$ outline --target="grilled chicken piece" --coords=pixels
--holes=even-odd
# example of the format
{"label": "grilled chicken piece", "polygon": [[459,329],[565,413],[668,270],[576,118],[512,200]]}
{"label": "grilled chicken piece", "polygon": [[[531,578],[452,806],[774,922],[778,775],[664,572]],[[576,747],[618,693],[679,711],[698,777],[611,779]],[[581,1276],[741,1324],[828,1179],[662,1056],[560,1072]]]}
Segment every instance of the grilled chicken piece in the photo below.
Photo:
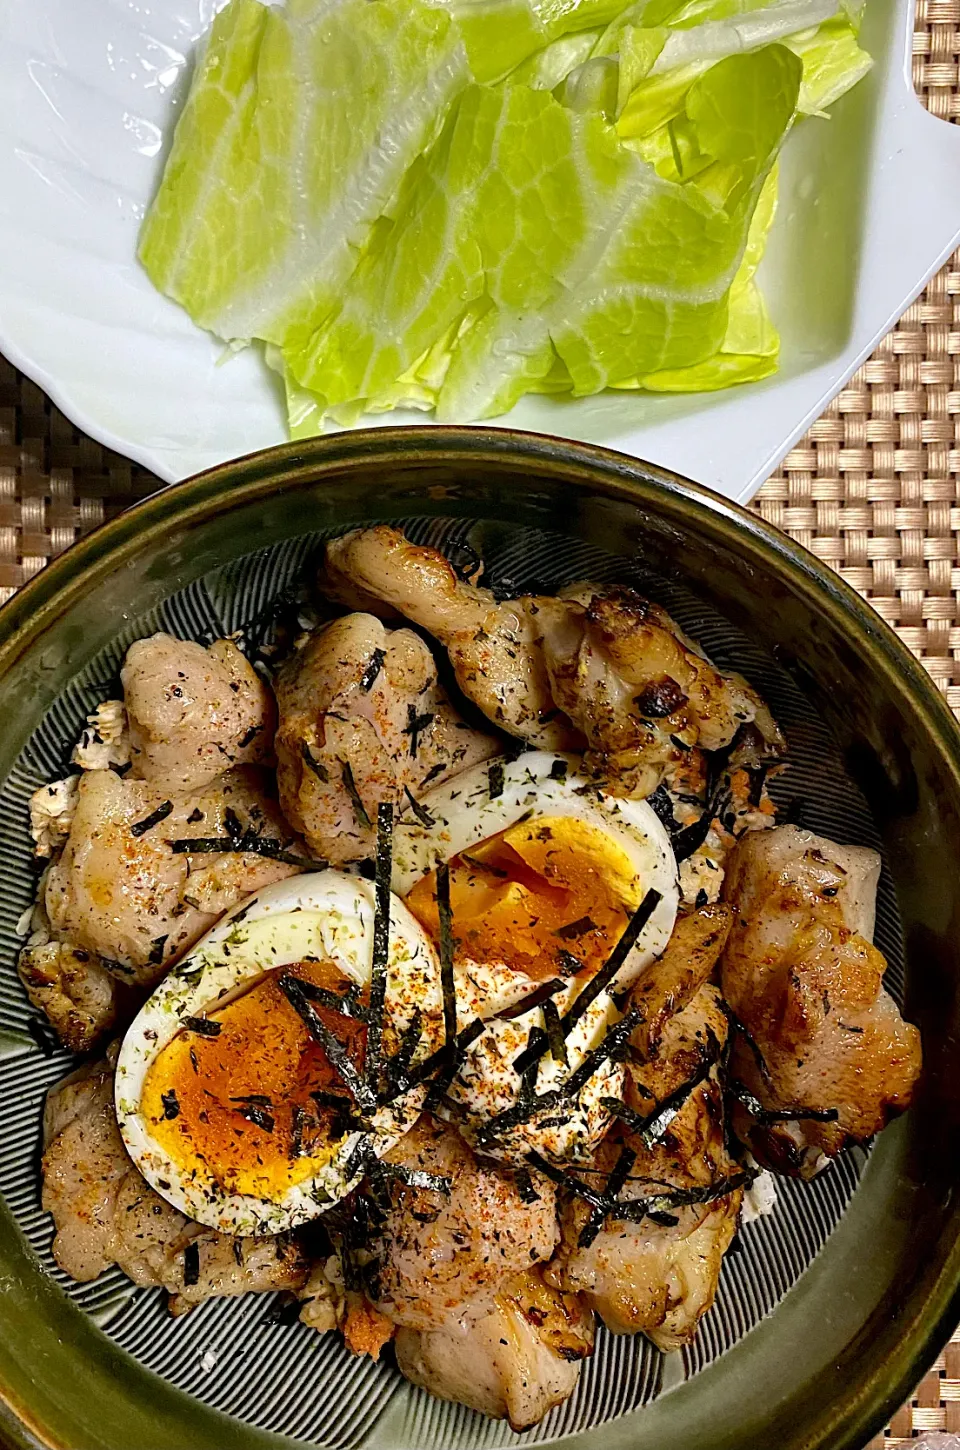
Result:
{"label": "grilled chicken piece", "polygon": [[121,673],[127,711],[132,773],[167,794],[202,789],[232,765],[271,763],[276,712],[272,694],[234,643],[224,638],[206,647],[161,633],[134,643],[128,651]]}
{"label": "grilled chicken piece", "polygon": [[371,856],[375,850],[377,805],[388,800],[398,809],[427,782],[434,783],[495,754],[498,747],[492,738],[472,729],[458,717],[438,681],[435,662],[427,645],[411,629],[388,630],[371,614],[353,614],[337,620],[316,633],[287,663],[275,683],[281,719],[276,739],[280,798],[289,821],[306,839],[313,853],[338,865]]}
{"label": "grilled chicken piece", "polygon": [[882,989],[886,961],[871,943],[880,860],[870,849],[839,845],[792,825],[745,837],[730,859],[724,892],[737,917],[722,959],[722,992],[753,1041],[737,1040],[731,1071],[768,1112],[837,1112],[835,1122],[805,1118],[770,1124],[739,1110],[734,1119],[739,1134],[761,1161],[778,1170],[811,1177],[826,1156],[836,1155],[846,1144],[868,1138],[909,1105],[922,1062],[919,1030],[903,1020],[893,999]]}
{"label": "grilled chicken piece", "polygon": [[295,873],[297,868],[249,852],[174,854],[169,842],[189,838],[226,838],[239,827],[287,845],[290,833],[265,792],[265,781],[255,769],[238,766],[198,792],[168,798],[152,784],[118,776],[110,770],[85,772],[80,779],[76,806],[64,852],[48,873],[44,901],[53,934],[99,957],[104,968],[129,983],[149,986],[162,976],[171,962],[191,945],[229,908],[254,891]]}
{"label": "grilled chicken piece", "polygon": [[[646,967],[632,989],[631,1006],[640,1010],[643,1019],[633,1035],[633,1045],[650,1063],[655,1063],[664,1032],[671,1018],[686,1007],[710,979],[726,944],[733,920],[732,908],[718,902],[678,915],[668,944],[662,955]],[[664,1097],[663,1084],[648,1084],[657,1097]]]}
{"label": "grilled chicken piece", "polygon": [[531,1175],[538,1198],[528,1205],[522,1198],[513,1175],[496,1165],[478,1160],[455,1129],[425,1115],[388,1155],[386,1161],[450,1179],[450,1193],[398,1185],[393,1191],[393,1205],[372,1248],[379,1265],[379,1289],[375,1306],[398,1325],[420,1330],[434,1329],[453,1321],[476,1319],[487,1313],[501,1284],[535,1262],[549,1259],[557,1240],[555,1190],[550,1182],[537,1173]]}
{"label": "grilled chicken piece", "polygon": [[461,581],[447,560],[436,551],[411,544],[397,529],[382,525],[345,535],[328,543],[322,586],[335,599],[355,601],[358,588],[364,598],[384,601],[430,632],[447,649],[461,690],[498,726],[542,749],[570,749],[583,742],[569,721],[558,716],[544,660],[539,625],[527,599],[498,604],[491,591]]}
{"label": "grilled chicken piece", "polygon": [[454,1319],[441,1329],[419,1332],[402,1327],[396,1338],[397,1365],[409,1380],[441,1398],[456,1401],[494,1418],[507,1418],[515,1432],[529,1428],[574,1392],[582,1359],[592,1352],[593,1317],[582,1309],[575,1296],[559,1294],[546,1285],[536,1269],[512,1279],[482,1317]]}
{"label": "grilled chicken piece", "polygon": [[[686,1204],[669,1210],[677,1222],[659,1224],[646,1217],[638,1224],[609,1217],[590,1244],[578,1242],[591,1217],[591,1206],[573,1197],[564,1213],[562,1245],[547,1273],[548,1280],[563,1290],[579,1293],[613,1333],[643,1332],[664,1352],[692,1342],[699,1320],[713,1303],[723,1256],[735,1234],[742,1193],[739,1187],[709,1202]],[[646,1061],[631,1061],[627,1076],[627,1103],[646,1117],[711,1063],[707,1076],[687,1096],[659,1140],[647,1148],[637,1132],[615,1128],[600,1146],[594,1163],[598,1173],[584,1180],[594,1187],[603,1186],[625,1149],[636,1155],[619,1198],[635,1200],[677,1190],[708,1191],[733,1175],[736,1167],[726,1152],[723,1127],[723,1105],[716,1058],[729,1030],[716,987],[706,985],[681,1009],[660,1025],[657,1041]],[[641,1058],[649,1040],[642,1028],[633,1045]]]}
{"label": "grilled chicken piece", "polygon": [[740,675],[719,672],[681,631],[665,610],[626,587],[594,589],[579,585],[556,599],[536,599],[537,614],[553,699],[581,730],[588,744],[587,760],[617,788],[635,797],[646,796],[654,790],[667,769],[679,767],[692,746],[712,752],[730,745],[741,728],[753,724],[772,754],[781,754],[785,742],[765,703]]}
{"label": "grilled chicken piece", "polygon": [[162,1286],[171,1296],[170,1311],[178,1315],[208,1297],[281,1289],[298,1290],[306,1280],[308,1268],[296,1243],[283,1237],[238,1240],[200,1227],[181,1214],[151,1189],[128,1157],[118,1129],[113,1101],[113,1065],[106,1059],[77,1071],[48,1092],[44,1115],[43,1206],[53,1217],[56,1229],[52,1252],[61,1269],[78,1282],[90,1282],[115,1263],[138,1286]]}
{"label": "grilled chicken piece", "polygon": [[119,1000],[123,994],[123,987],[101,964],[96,954],[74,944],[49,940],[33,946],[29,945],[19,954],[17,970],[32,1005],[44,1013],[65,1047],[73,1053],[86,1052],[113,1027],[117,1017]]}
{"label": "grilled chicken piece", "polygon": [[585,584],[556,597],[526,596],[498,603],[491,590],[463,582],[440,553],[410,544],[399,531],[384,525],[351,533],[328,544],[323,585],[335,598],[361,592],[385,601],[431,632],[448,650],[461,690],[502,728],[544,749],[588,748],[588,763],[626,793],[640,797],[654,791],[665,769],[693,745],[712,751],[729,745],[742,726],[753,722],[773,752],[782,751],[783,739],[765,705],[742,677],[720,673],[687,641],[665,611],[625,588],[601,590]]}

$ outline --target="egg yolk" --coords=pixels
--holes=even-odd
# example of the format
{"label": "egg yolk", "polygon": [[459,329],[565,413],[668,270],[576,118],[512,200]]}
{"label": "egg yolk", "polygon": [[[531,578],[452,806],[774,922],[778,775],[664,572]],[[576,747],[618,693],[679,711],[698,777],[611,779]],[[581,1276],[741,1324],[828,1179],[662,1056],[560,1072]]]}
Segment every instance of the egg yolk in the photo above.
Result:
{"label": "egg yolk", "polygon": [[[317,1162],[329,1160],[343,1131],[337,1129],[338,1106],[319,1104],[313,1094],[331,1094],[350,1102],[341,1078],[277,983],[281,971],[341,994],[350,980],[327,961],[305,961],[262,974],[246,992],[205,1016],[220,1029],[215,1036],[184,1028],[162,1049],[146,1074],[141,1107],[155,1140],[182,1170],[198,1169],[198,1176],[212,1179],[221,1190],[277,1201],[294,1185],[315,1174]],[[325,1024],[341,1042],[354,1063],[362,1063],[365,1047],[365,1024],[314,1003]]]}
{"label": "egg yolk", "polygon": [[[627,853],[614,838],[596,826],[573,818],[542,816],[519,823],[450,861],[450,890],[456,960],[501,961],[537,980],[579,974],[592,975],[608,957],[643,895],[641,882]],[[439,935],[435,872],[428,874],[408,894],[405,903],[436,940]]]}

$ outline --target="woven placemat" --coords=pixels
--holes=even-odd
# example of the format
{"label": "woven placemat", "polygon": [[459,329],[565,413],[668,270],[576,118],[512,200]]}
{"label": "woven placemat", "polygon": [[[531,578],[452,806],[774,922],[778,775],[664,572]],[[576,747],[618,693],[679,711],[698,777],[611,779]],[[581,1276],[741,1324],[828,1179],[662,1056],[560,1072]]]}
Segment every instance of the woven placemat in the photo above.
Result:
{"label": "woven placemat", "polygon": [[[960,716],[960,254],[959,250],[758,494],[754,509],[812,550],[868,598],[925,666]],[[34,385],[0,357],[0,600],[4,599],[77,538],[160,486],[155,476],[80,433]],[[960,0],[919,0],[914,45],[914,79],[927,108],[946,121],[960,121]],[[960,1329],[912,1397],[868,1450],[891,1450],[930,1430],[960,1431]]]}

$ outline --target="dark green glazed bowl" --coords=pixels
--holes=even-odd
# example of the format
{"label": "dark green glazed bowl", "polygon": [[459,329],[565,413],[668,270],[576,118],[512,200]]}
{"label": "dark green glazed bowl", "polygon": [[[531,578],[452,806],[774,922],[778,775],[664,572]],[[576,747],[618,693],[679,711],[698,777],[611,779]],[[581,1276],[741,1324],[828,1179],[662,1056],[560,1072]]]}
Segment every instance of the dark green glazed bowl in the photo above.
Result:
{"label": "dark green glazed bowl", "polygon": [[[566,534],[679,577],[776,657],[793,675],[833,732],[849,772],[868,800],[891,867],[906,942],[907,1012],[924,1032],[925,1068],[917,1104],[877,1144],[848,1210],[814,1262],[771,1317],[712,1365],[647,1408],[577,1437],[576,1443],[605,1450],[849,1450],[862,1446],[910,1391],[960,1317],[960,1048],[960,731],[926,674],[872,610],[815,558],[749,513],[674,475],[602,450],[497,430],[421,429],[359,432],[287,447],[230,464],[158,494],[73,547],[0,609],[0,662],[4,723],[0,744],[0,778],[5,776],[40,719],[82,666],[115,637],[125,615],[139,615],[219,565],[281,540],[350,522],[417,515],[463,516]],[[299,1442],[248,1427],[206,1407],[145,1370],[112,1343],[41,1271],[4,1204],[0,1209],[0,1438],[10,1446],[56,1446],[76,1450],[277,1450]],[[394,1450],[401,1437],[391,1409],[368,1435],[370,1450]]]}

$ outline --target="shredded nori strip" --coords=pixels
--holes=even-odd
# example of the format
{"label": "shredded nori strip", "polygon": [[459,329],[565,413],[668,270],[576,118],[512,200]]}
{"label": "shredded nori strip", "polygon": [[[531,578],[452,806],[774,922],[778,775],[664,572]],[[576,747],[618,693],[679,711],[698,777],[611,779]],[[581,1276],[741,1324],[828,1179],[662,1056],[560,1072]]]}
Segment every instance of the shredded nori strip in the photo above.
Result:
{"label": "shredded nori strip", "polygon": [[552,763],[550,773],[550,779],[557,781],[565,780],[568,774],[569,767],[568,763],[565,759],[559,758]]}
{"label": "shredded nori strip", "polygon": [[363,1080],[347,1050],[303,992],[299,977],[294,977],[285,971],[277,980],[277,984],[296,1014],[302,1018],[311,1037],[322,1047],[355,1103],[364,1112],[373,1112],[377,1105],[376,1096],[368,1083]]}
{"label": "shredded nori strip", "polygon": [[604,1107],[627,1124],[640,1139],[646,1149],[651,1149],[663,1136],[693,1092],[707,1077],[720,1056],[721,1046],[717,1039],[711,1034],[697,1069],[671,1093],[648,1115],[641,1116],[616,1099],[608,1098],[601,1101]]}
{"label": "shredded nori strip", "polygon": [[301,990],[302,985],[299,979],[287,973],[282,973],[278,979],[278,985],[307,1027],[311,1035],[323,1048],[331,1064],[338,1072],[347,1090],[363,1112],[374,1111],[377,1105],[374,1091],[358,1071],[343,1044],[325,1024],[319,1014]]}
{"label": "shredded nori strip", "polygon": [[184,1287],[195,1285],[199,1281],[200,1263],[199,1245],[195,1238],[185,1246],[184,1253]]}
{"label": "shredded nori strip", "polygon": [[395,1179],[407,1186],[416,1189],[436,1192],[449,1195],[453,1181],[448,1177],[431,1173],[421,1169],[411,1168],[403,1164],[382,1161],[381,1166],[386,1175]]}
{"label": "shredded nori strip", "polygon": [[272,1100],[268,1095],[262,1094],[246,1094],[234,1096],[229,1098],[229,1102],[235,1102],[258,1105],[262,1107],[272,1107]]}
{"label": "shredded nori strip", "polygon": [[234,853],[258,855],[265,858],[304,869],[319,871],[327,869],[329,862],[299,856],[285,849],[279,840],[260,836],[250,830],[238,839],[228,836],[217,838],[186,838],[167,842],[174,854],[225,854]]}
{"label": "shredded nori strip", "polygon": [[323,784],[329,783],[329,772],[324,764],[315,758],[308,743],[304,741],[301,745],[301,757],[308,768]]}
{"label": "shredded nori strip", "polygon": [[242,840],[245,834],[243,825],[235,810],[228,806],[224,812],[224,823],[226,832],[231,841],[238,842]]}
{"label": "shredded nori strip", "polygon": [[381,672],[386,656],[386,651],[379,647],[375,647],[359,681],[360,691],[369,692]]}
{"label": "shredded nori strip", "polygon": [[640,1012],[634,1009],[608,1030],[598,1045],[584,1056],[579,1066],[557,1088],[538,1096],[531,1093],[529,1085],[535,1078],[536,1063],[542,1054],[536,1051],[532,1056],[530,1047],[513,1062],[515,1070],[522,1057],[529,1056],[530,1060],[523,1069],[521,1090],[515,1103],[489,1119],[477,1129],[478,1141],[485,1143],[495,1139],[508,1130],[523,1124],[538,1113],[563,1106],[570,1098],[575,1098],[590,1079],[608,1059],[617,1059],[622,1053],[630,1034],[641,1021]]}
{"label": "shredded nori strip", "polygon": [[553,978],[543,983],[531,993],[516,1003],[502,1010],[496,1014],[499,1020],[514,1020],[539,1007],[552,998],[566,987],[566,982],[560,978]]}
{"label": "shredded nori strip", "polygon": [[560,1092],[564,1098],[575,1097],[590,1079],[608,1059],[615,1061],[622,1057],[623,1051],[630,1036],[642,1019],[640,1011],[634,1008],[606,1032],[600,1043],[585,1056],[579,1066],[561,1085]]}
{"label": "shredded nori strip", "polygon": [[239,740],[238,745],[238,749],[244,749],[250,745],[263,728],[262,725],[251,725]]}
{"label": "shredded nori strip", "polygon": [[450,1081],[458,1068],[463,1055],[468,1049],[486,1030],[487,1023],[477,1017],[457,1034],[451,1049],[446,1043],[437,1049],[413,1069],[409,1076],[409,1082],[411,1087],[428,1080],[441,1069],[445,1072],[450,1071]]}
{"label": "shredded nori strip", "polygon": [[382,1042],[390,939],[393,809],[391,802],[382,802],[378,804],[377,819],[375,894],[376,903],[373,930],[373,944],[364,1071],[374,1096],[378,1094],[382,1057]]}
{"label": "shredded nori strip", "polygon": [[488,786],[489,798],[493,800],[502,796],[505,782],[504,771],[504,761],[495,759],[488,767]]}
{"label": "shredded nori strip", "polygon": [[745,767],[749,781],[748,804],[754,808],[760,808],[764,787],[767,775],[773,767],[773,762],[767,762],[754,767]]}
{"label": "shredded nori strip", "polygon": [[148,965],[158,965],[162,963],[168,935],[165,934],[154,939],[148,957]]}
{"label": "shredded nori strip", "polygon": [[356,989],[352,986],[342,993],[323,987],[301,978],[297,978],[301,992],[308,1000],[316,1002],[328,1010],[350,1019],[366,1022],[370,1020],[370,1008],[364,1005],[356,994]]}
{"label": "shredded nori strip", "polygon": [[569,1060],[560,1018],[556,1003],[550,998],[543,1002],[542,1009],[545,1029],[551,1055],[555,1061],[568,1065]]}
{"label": "shredded nori strip", "polygon": [[314,1090],[310,1094],[313,1100],[321,1107],[334,1109],[338,1111],[351,1109],[352,1103],[350,1099],[340,1094],[323,1090]]}
{"label": "shredded nori strip", "polygon": [[265,1132],[270,1133],[274,1132],[275,1118],[263,1108],[255,1104],[247,1104],[236,1109],[242,1117]]}
{"label": "shredded nori strip", "polygon": [[382,1099],[386,1102],[391,1101],[395,1095],[402,1095],[409,1085],[408,1075],[411,1063],[422,1037],[423,1025],[422,1011],[418,1006],[414,1006],[410,1022],[404,1030],[396,1053],[386,1060],[386,1089]]}
{"label": "shredded nori strip", "polygon": [[260,1320],[260,1324],[264,1326],[289,1326],[298,1322],[302,1302],[294,1298],[284,1298],[270,1307]]}
{"label": "shredded nori strip", "polygon": [[671,1209],[690,1205],[714,1202],[751,1183],[756,1174],[744,1169],[700,1187],[687,1189],[674,1189],[644,1198],[617,1200],[585,1183],[570,1173],[558,1168],[537,1152],[529,1152],[526,1160],[557,1183],[585,1200],[596,1210],[602,1210],[604,1217],[612,1216],[619,1220],[638,1223],[648,1216],[662,1223],[661,1215],[669,1215]]}
{"label": "shredded nori strip", "polygon": [[588,914],[555,930],[553,934],[562,940],[573,940],[589,932],[597,929],[596,924]]}
{"label": "shredded nori strip", "polygon": [[442,774],[447,767],[444,762],[437,762],[427,773],[421,782],[421,789],[435,780]]}
{"label": "shredded nori strip", "polygon": [[[565,1037],[586,1012],[602,991],[606,989],[618,974],[644,928],[661,900],[661,894],[652,888],[646,894],[634,913],[624,932],[604,965],[587,984],[561,1019],[561,1029]],[[513,1062],[514,1069],[522,1075],[529,1063],[542,1057],[549,1044],[545,1033],[540,1041],[530,1044]]]}
{"label": "shredded nori strip", "polygon": [[677,832],[673,837],[674,856],[678,864],[692,856],[705,842],[716,814],[712,803],[708,803],[698,820]]}
{"label": "shredded nori strip", "polygon": [[537,1191],[533,1183],[531,1175],[528,1169],[521,1167],[514,1169],[514,1178],[517,1191],[522,1203],[529,1205],[540,1201],[541,1196]]}
{"label": "shredded nori strip", "polygon": [[[616,1202],[629,1177],[636,1160],[636,1152],[624,1145],[608,1178],[605,1191],[608,1199]],[[606,1215],[605,1210],[595,1209],[578,1237],[578,1248],[586,1248],[590,1246],[602,1228]]]}
{"label": "shredded nori strip", "polygon": [[142,820],[130,826],[130,834],[138,838],[168,817],[173,811],[173,801],[167,800],[160,805],[150,814]]}
{"label": "shredded nori strip", "polygon": [[769,1082],[770,1074],[762,1051],[753,1035],[737,1016],[724,998],[719,997],[719,1005],[730,1025],[731,1032],[740,1035],[752,1053],[759,1072],[765,1081]]}
{"label": "shredded nori strip", "polygon": [[436,898],[439,921],[439,947],[445,1045],[452,1046],[457,1036],[457,1019],[454,972],[454,953],[455,945],[452,927],[452,913],[450,897],[450,876],[448,862],[439,863],[436,873]]}
{"label": "shredded nori strip", "polygon": [[415,704],[411,703],[408,706],[408,721],[402,732],[410,737],[409,744],[409,753],[412,759],[417,757],[420,733],[431,725],[436,716],[430,712],[418,715]]}
{"label": "shredded nori strip", "polygon": [[557,954],[557,963],[559,970],[569,977],[573,977],[585,970],[586,964],[568,950],[562,948]]}
{"label": "shredded nori strip", "polygon": [[163,1115],[165,1120],[172,1120],[179,1116],[180,1108],[177,1096],[176,1090],[172,1088],[169,1092],[161,1093],[161,1100],[163,1107]]}
{"label": "shredded nori strip", "polygon": [[308,1116],[300,1104],[294,1104],[291,1113],[291,1127],[290,1158],[296,1159],[303,1155],[303,1140],[304,1130],[308,1120]]}
{"label": "shredded nori strip", "polygon": [[673,806],[666,788],[662,784],[645,799],[667,831],[672,835],[676,834],[680,829],[674,815]]}
{"label": "shredded nori strip", "polygon": [[221,1035],[221,1024],[217,1021],[205,1018],[192,1016],[186,1016],[181,1019],[181,1028],[193,1032],[198,1035],[212,1038]]}
{"label": "shredded nori strip", "polygon": [[363,828],[368,829],[373,825],[365,808],[357,788],[350,763],[344,760],[341,764],[341,777],[343,785],[348,795],[358,823]]}
{"label": "shredded nori strip", "polygon": [[761,1124],[772,1124],[795,1121],[835,1122],[839,1117],[839,1110],[835,1108],[817,1109],[796,1106],[785,1109],[767,1109],[753,1093],[741,1082],[732,1078],[728,1084],[729,1091],[754,1119]]}
{"label": "shredded nori strip", "polygon": [[435,820],[425,808],[421,805],[407,786],[404,786],[404,791],[414,815],[419,823],[428,829],[435,825]]}

